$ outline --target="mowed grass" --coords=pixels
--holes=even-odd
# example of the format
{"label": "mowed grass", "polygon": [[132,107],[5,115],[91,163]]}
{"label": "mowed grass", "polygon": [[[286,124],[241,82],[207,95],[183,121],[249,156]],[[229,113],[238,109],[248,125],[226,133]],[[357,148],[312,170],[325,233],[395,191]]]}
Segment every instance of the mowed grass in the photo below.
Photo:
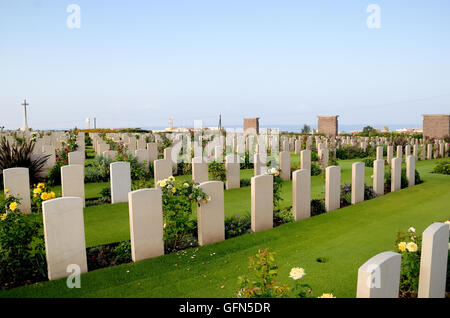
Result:
{"label": "mowed grass", "polygon": [[[338,297],[354,297],[356,292],[357,270],[368,259],[380,252],[393,250],[397,229],[405,230],[413,225],[419,233],[435,221],[443,221],[450,218],[450,176],[429,174],[435,161],[417,162],[417,167],[426,183],[385,195],[379,198],[269,230],[246,235],[208,246],[190,249],[176,254],[171,254],[156,258],[94,271],[81,275],[81,289],[70,289],[66,287],[66,280],[62,279],[0,292],[0,297],[235,297],[238,286],[238,276],[250,274],[248,267],[248,258],[256,253],[258,249],[267,248],[276,253],[276,261],[279,268],[278,280],[282,283],[294,283],[288,276],[291,267],[303,267],[307,272],[301,281],[312,286],[315,296],[331,292]],[[94,215],[86,212],[86,223],[93,220]],[[97,226],[109,220],[99,218]],[[325,262],[316,262],[321,257]],[[86,232],[87,236],[94,234]]]}

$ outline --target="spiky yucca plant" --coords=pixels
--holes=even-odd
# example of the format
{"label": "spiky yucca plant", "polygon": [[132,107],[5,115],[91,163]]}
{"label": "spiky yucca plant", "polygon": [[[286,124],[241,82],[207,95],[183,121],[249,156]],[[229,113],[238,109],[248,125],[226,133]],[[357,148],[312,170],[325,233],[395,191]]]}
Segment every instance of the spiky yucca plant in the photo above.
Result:
{"label": "spiky yucca plant", "polygon": [[3,136],[0,142],[0,175],[4,169],[19,167],[28,168],[29,170],[30,180],[31,184],[35,184],[39,182],[43,181],[42,171],[46,162],[50,156],[46,155],[32,156],[35,144],[34,141],[22,140],[11,143]]}

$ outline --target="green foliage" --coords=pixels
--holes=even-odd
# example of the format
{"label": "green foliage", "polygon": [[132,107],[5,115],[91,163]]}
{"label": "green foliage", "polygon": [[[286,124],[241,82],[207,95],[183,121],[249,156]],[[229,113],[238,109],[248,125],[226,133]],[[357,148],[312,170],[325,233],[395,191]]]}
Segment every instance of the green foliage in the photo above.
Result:
{"label": "green foliage", "polygon": [[114,252],[116,256],[116,262],[120,263],[124,263],[131,262],[132,258],[131,257],[131,246],[130,241],[124,241],[119,244],[114,250]]}
{"label": "green foliage", "polygon": [[235,237],[248,233],[252,233],[251,226],[251,220],[249,215],[248,214],[244,216],[240,216],[236,214],[236,215],[231,217],[227,217],[225,220],[225,238],[228,239],[234,237]]}
{"label": "green foliage", "polygon": [[251,179],[245,178],[244,178],[240,180],[240,187],[244,187],[252,185],[251,184]]}
{"label": "green foliage", "polygon": [[32,141],[28,141],[25,139],[19,142],[17,141],[11,144],[9,142],[3,135],[0,142],[0,175],[4,169],[19,167],[27,168],[29,169],[30,181],[32,183],[37,183],[43,180],[41,173],[44,166],[49,157],[50,156],[36,155],[33,154],[35,143]]}
{"label": "green foliage", "polygon": [[433,168],[432,173],[436,173],[450,175],[450,160],[441,160],[440,162],[439,160]]}
{"label": "green foliage", "polygon": [[305,124],[304,124],[301,130],[301,133],[304,134],[309,134],[311,131],[311,127],[309,125]]}
{"label": "green foliage", "polygon": [[294,217],[292,213],[292,205],[291,207],[283,208],[276,211],[274,211],[274,226],[278,226],[283,224],[290,223],[295,221]]}
{"label": "green foliage", "polygon": [[171,176],[167,179],[158,181],[158,185],[162,191],[162,201],[164,221],[164,237],[167,249],[170,251],[175,250],[184,239],[188,235],[194,231],[197,226],[191,217],[192,213],[192,206],[195,202],[199,206],[201,202],[205,203],[209,201],[210,197],[195,183],[189,181],[182,183]]}
{"label": "green foliage", "polygon": [[110,175],[110,165],[114,160],[106,157],[100,156],[96,156],[94,161],[87,166],[85,170],[85,183],[98,182],[105,182],[109,181]]}
{"label": "green foliage", "polygon": [[47,274],[44,238],[42,226],[42,214],[34,214],[27,216],[23,215],[17,210],[13,212],[9,210],[0,222],[0,288],[6,289],[37,281],[46,280]]}
{"label": "green foliage", "polygon": [[226,172],[224,163],[220,162],[218,162],[214,160],[208,165],[208,169],[211,174],[212,179],[215,180],[225,182],[226,180]]}
{"label": "green foliage", "polygon": [[344,145],[337,149],[336,150],[336,158],[339,159],[343,160],[361,158],[367,157],[370,153],[371,149],[370,148],[372,147],[367,147],[366,151],[365,151],[358,146]]}
{"label": "green foliage", "polygon": [[253,163],[250,162],[250,155],[248,151],[246,152],[245,152],[244,156],[241,156],[240,161],[240,169],[253,169]]}
{"label": "green foliage", "polygon": [[144,161],[143,163],[138,162],[137,158],[133,156],[129,156],[126,154],[120,154],[120,153],[116,155],[115,161],[120,161],[129,162],[130,164],[130,169],[131,179],[134,180],[140,180],[149,181],[152,177],[153,179],[153,171],[149,169],[149,167],[148,163]]}
{"label": "green foliage", "polygon": [[311,201],[311,216],[315,216],[321,214],[326,213],[325,205],[324,200],[314,199],[312,200]]}
{"label": "green foliage", "polygon": [[281,194],[281,189],[283,184],[283,180],[280,176],[280,173],[276,168],[272,168],[268,170],[269,174],[273,175],[273,204],[274,210],[278,210],[280,201],[284,199],[282,197]]}
{"label": "green foliage", "polygon": [[258,253],[253,257],[249,257],[249,267],[253,272],[254,275],[252,279],[245,277],[239,277],[240,285],[240,289],[237,294],[240,298],[276,298],[287,297],[290,287],[287,285],[280,285],[275,279],[278,274],[278,266],[275,264],[274,253],[268,251],[268,249],[258,250]]}
{"label": "green foliage", "polygon": [[422,239],[421,236],[415,233],[415,229],[411,228],[407,231],[409,232],[398,231],[395,243],[396,251],[402,254],[400,284],[400,293],[404,294],[409,293],[415,293],[418,291],[418,287],[420,270],[420,263]]}
{"label": "green foliage", "polygon": [[[340,194],[341,200],[341,206],[346,206],[351,204],[351,196],[352,186],[351,182],[341,186],[341,196]],[[368,200],[372,199],[376,197],[376,194],[371,186],[364,185],[364,200]]]}
{"label": "green foliage", "polygon": [[[408,182],[406,175],[406,168],[402,168],[401,177],[401,189],[407,188],[409,183]],[[385,172],[385,186],[390,188],[391,184],[391,170],[389,170]],[[415,172],[415,184],[421,184],[423,181],[420,176],[419,172],[416,169]]]}
{"label": "green foliage", "polygon": [[319,164],[316,162],[311,162],[311,176],[316,176],[321,174],[322,173],[322,169],[321,169]]}
{"label": "green foliage", "polygon": [[365,167],[373,167],[373,163],[376,158],[374,157],[365,157],[367,158],[363,158],[362,161],[365,165]]}

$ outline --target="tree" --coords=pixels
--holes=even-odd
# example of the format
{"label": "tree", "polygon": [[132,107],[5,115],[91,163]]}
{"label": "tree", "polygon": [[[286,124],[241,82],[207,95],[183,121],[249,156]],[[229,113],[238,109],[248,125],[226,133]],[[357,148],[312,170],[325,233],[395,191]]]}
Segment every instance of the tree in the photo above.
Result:
{"label": "tree", "polygon": [[309,126],[305,124],[304,125],[302,129],[301,128],[301,133],[305,134],[309,134],[311,131],[311,130],[310,126]]}
{"label": "tree", "polygon": [[373,127],[369,126],[365,126],[363,129],[363,133],[368,134],[376,132],[376,131]]}

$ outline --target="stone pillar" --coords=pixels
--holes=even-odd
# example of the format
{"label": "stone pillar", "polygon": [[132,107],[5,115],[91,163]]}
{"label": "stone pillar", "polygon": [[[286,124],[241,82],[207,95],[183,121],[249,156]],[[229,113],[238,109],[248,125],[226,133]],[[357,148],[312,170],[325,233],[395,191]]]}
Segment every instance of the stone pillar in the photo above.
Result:
{"label": "stone pillar", "polygon": [[328,167],[329,155],[329,150],[325,148],[323,148],[321,152],[320,159],[322,168],[325,169]]}
{"label": "stone pillar", "polygon": [[428,145],[427,143],[427,159],[430,160],[432,159],[432,154],[433,146],[430,142]]}
{"label": "stone pillar", "polygon": [[287,181],[290,180],[290,173],[291,175],[290,166],[290,152],[288,151],[281,151],[279,155],[280,174],[280,176],[282,179]]}
{"label": "stone pillar", "polygon": [[415,184],[415,163],[416,159],[415,156],[412,156],[410,155],[406,157],[406,176],[408,180],[408,186],[414,186]]}
{"label": "stone pillar", "polygon": [[210,201],[206,203],[201,202],[197,209],[198,229],[198,237],[199,245],[202,246],[225,240],[224,199],[224,186],[222,181],[209,181],[200,184],[200,188],[210,197]]}
{"label": "stone pillar", "polygon": [[397,151],[396,158],[401,158],[402,160],[403,155],[402,150],[402,146],[398,145],[400,146],[397,146]]}
{"label": "stone pillar", "polygon": [[405,157],[409,156],[411,153],[411,147],[410,145],[406,145],[405,148]]}
{"label": "stone pillar", "polygon": [[300,165],[301,169],[304,169],[311,170],[311,150],[302,150],[300,154]]}
{"label": "stone pillar", "polygon": [[365,171],[365,167],[364,163],[360,162],[356,162],[352,164],[352,182],[351,199],[351,203],[354,204],[364,201],[364,191]]}
{"label": "stone pillar", "polygon": [[151,163],[158,159],[158,147],[156,142],[152,142],[147,144],[147,149],[149,152],[149,162],[151,162]]}
{"label": "stone pillar", "polygon": [[82,165],[84,166],[85,159],[84,157],[84,153],[80,151],[75,151],[73,152],[69,152],[68,155],[68,160],[69,165]]}
{"label": "stone pillar", "polygon": [[200,183],[204,182],[209,181],[208,169],[208,165],[207,163],[202,161],[202,157],[196,157],[192,159],[192,180],[197,183]]}
{"label": "stone pillar", "polygon": [[9,189],[9,194],[13,196],[21,199],[18,209],[23,213],[27,214],[31,213],[30,187],[29,172],[29,168],[9,168],[3,170],[3,179],[4,189]]}
{"label": "stone pillar", "polygon": [[139,149],[135,150],[135,156],[137,160],[139,163],[143,163],[144,161],[148,163],[150,158],[150,154],[148,150],[146,149]]}
{"label": "stone pillar", "polygon": [[330,166],[326,168],[325,178],[326,176],[325,193],[325,206],[327,212],[340,208],[340,188],[341,168],[338,166]]}
{"label": "stone pillar", "polygon": [[110,164],[110,170],[111,192],[111,200],[112,204],[123,202],[128,202],[128,194],[131,190],[131,185],[130,162],[114,162]]}
{"label": "stone pillar", "polygon": [[49,156],[44,166],[44,169],[51,169],[56,163],[56,158],[55,147],[51,145],[44,145],[42,148],[42,154],[48,156]]}
{"label": "stone pillar", "polygon": [[172,167],[170,161],[165,159],[159,159],[154,161],[154,173],[155,186],[156,188],[157,184],[158,181],[166,179],[172,175]]}
{"label": "stone pillar", "polygon": [[226,189],[229,189],[240,188],[240,164],[235,155],[227,155],[225,159],[226,181],[225,186],[226,184]]}
{"label": "stone pillar", "polygon": [[65,197],[78,197],[82,199],[83,207],[85,206],[85,200],[84,177],[84,165],[67,165],[61,167],[61,174],[62,196]]}
{"label": "stone pillar", "polygon": [[416,161],[417,161],[419,157],[418,156],[419,152],[418,151],[418,144],[414,144],[413,147],[413,155],[416,159]]}
{"label": "stone pillar", "polygon": [[373,168],[373,186],[374,192],[378,195],[384,195],[384,174],[385,166],[384,161],[383,159],[379,159],[374,161]]}
{"label": "stone pillar", "polygon": [[390,165],[392,161],[393,157],[393,146],[387,146],[387,163]]}
{"label": "stone pillar", "polygon": [[254,169],[254,176],[258,176],[261,175],[261,165],[262,167],[260,156],[257,152],[255,155],[254,153],[254,163],[253,161]]}
{"label": "stone pillar", "polygon": [[379,159],[383,159],[383,147],[381,146],[377,146],[376,151],[376,159],[379,160]]}
{"label": "stone pillar", "polygon": [[273,228],[273,175],[259,175],[251,178],[251,225],[252,231],[256,232],[268,229]]}
{"label": "stone pillar", "polygon": [[426,158],[426,148],[425,144],[422,144],[421,147],[421,160],[425,160]]}
{"label": "stone pillar", "polygon": [[370,259],[360,267],[358,271],[357,292],[356,298],[398,298],[400,278],[401,255],[393,252],[384,252],[379,254],[378,254]]}
{"label": "stone pillar", "polygon": [[299,139],[295,140],[295,154],[300,154],[301,148],[301,140],[297,140]]}
{"label": "stone pillar", "polygon": [[163,226],[162,199],[161,189],[151,188],[153,189],[142,189],[134,191],[128,193],[130,230],[132,260],[135,262],[141,260],[164,255]]}
{"label": "stone pillar", "polygon": [[45,244],[48,273],[49,280],[54,280],[60,278],[69,276],[71,272],[68,266],[73,264],[78,265],[82,273],[87,272],[87,265],[84,226],[82,198],[77,197],[64,197],[42,202],[43,214],[43,220]]}
{"label": "stone pillar", "polygon": [[293,196],[292,203],[292,209],[295,221],[298,221],[307,218],[311,216],[311,171],[307,169],[301,169],[293,172],[292,191]]}
{"label": "stone pillar", "polygon": [[401,189],[401,165],[402,159],[397,157],[397,158],[392,159],[391,164],[391,192],[393,192]]}
{"label": "stone pillar", "polygon": [[419,283],[418,296],[420,298],[445,298],[445,293],[446,277],[447,271],[448,251],[449,247],[448,243],[449,237],[449,225],[447,224],[435,222],[431,225],[423,232],[422,243]]}

